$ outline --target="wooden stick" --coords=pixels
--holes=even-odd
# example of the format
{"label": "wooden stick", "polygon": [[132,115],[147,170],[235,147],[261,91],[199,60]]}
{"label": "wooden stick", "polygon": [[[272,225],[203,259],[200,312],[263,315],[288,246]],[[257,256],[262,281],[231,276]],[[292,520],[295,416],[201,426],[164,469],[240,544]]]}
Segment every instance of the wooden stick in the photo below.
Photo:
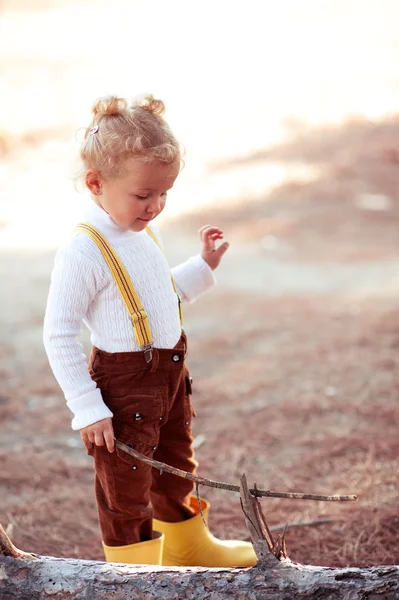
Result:
{"label": "wooden stick", "polygon": [[[324,517],[316,519],[307,521],[298,521],[290,523],[280,523],[276,525],[268,527],[271,533],[278,531],[284,530],[285,528],[289,529],[310,526],[316,526],[329,523],[333,523],[334,519],[330,517]],[[251,539],[249,534],[247,536],[240,538],[246,541]]]}
{"label": "wooden stick", "polygon": [[253,547],[258,559],[257,566],[263,569],[269,567],[273,568],[276,560],[280,560],[280,554],[274,553],[275,541],[269,529],[259,506],[259,500],[251,495],[249,491],[245,474],[243,474],[240,481],[240,500],[245,520],[250,536]]}
{"label": "wooden stick", "polygon": [[[240,493],[240,486],[216,481],[204,478],[184,471],[166,464],[147,457],[136,451],[132,448],[115,439],[115,443],[117,447],[138,460],[147,464],[161,471],[165,471],[180,477],[188,479],[198,484],[206,486]],[[268,490],[260,490],[256,488],[252,488],[248,490],[254,497],[269,497],[291,499],[321,501],[357,501],[357,495],[325,495],[302,493],[277,492]]]}
{"label": "wooden stick", "polygon": [[323,524],[330,523],[334,521],[334,519],[330,517],[325,517],[307,521],[300,521],[289,523],[282,523],[269,527],[272,532],[281,530],[287,527],[287,529],[302,527],[307,526],[317,526]]}
{"label": "wooden stick", "polygon": [[16,546],[12,543],[3,527],[2,527],[0,523],[0,556],[7,556],[17,558],[23,558],[36,559],[36,555],[22,551],[15,547]]}

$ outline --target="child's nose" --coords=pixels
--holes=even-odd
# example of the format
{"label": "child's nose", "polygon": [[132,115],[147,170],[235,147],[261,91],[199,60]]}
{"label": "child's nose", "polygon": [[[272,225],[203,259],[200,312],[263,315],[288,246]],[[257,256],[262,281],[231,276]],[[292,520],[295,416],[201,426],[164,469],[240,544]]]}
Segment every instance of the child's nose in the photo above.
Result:
{"label": "child's nose", "polygon": [[161,208],[161,196],[157,196],[159,197],[154,198],[148,208],[149,210],[149,212],[154,213],[159,212]]}

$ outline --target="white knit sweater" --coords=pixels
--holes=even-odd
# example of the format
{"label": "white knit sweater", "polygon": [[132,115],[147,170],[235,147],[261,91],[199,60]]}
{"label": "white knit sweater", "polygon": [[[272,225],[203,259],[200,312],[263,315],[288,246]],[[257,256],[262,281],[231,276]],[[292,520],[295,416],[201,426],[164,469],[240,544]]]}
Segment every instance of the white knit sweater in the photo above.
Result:
{"label": "white knit sweater", "polygon": [[[95,243],[87,234],[80,232],[74,234],[56,255],[44,322],[43,340],[52,370],[65,396],[68,406],[74,414],[71,427],[76,430],[113,415],[102,400],[101,393],[89,375],[85,356],[81,345],[77,340],[82,322],[90,329],[92,345],[108,352],[126,352],[139,350],[129,314],[107,265]],[[98,228],[114,248],[125,266],[148,316],[155,347],[162,348],[173,348],[182,334],[178,311],[178,300],[171,283],[170,270],[163,254],[145,230],[139,233],[121,229],[102,208],[91,202],[83,219]],[[212,270],[198,254],[171,270],[179,293],[183,301],[191,302],[214,285],[215,281]]]}

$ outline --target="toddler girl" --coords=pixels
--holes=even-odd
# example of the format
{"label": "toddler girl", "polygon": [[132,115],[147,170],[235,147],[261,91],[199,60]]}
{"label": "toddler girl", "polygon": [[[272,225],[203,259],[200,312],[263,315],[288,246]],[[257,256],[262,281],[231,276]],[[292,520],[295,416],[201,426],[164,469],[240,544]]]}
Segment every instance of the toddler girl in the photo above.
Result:
{"label": "toddler girl", "polygon": [[[50,364],[73,414],[72,429],[79,430],[88,453],[93,456],[95,469],[95,492],[106,560],[140,564],[222,566],[250,566],[257,562],[251,544],[245,542],[221,541],[212,536],[204,524],[191,481],[153,469],[115,447],[114,437],[145,455],[192,473],[197,467],[192,447],[192,414],[190,377],[185,362],[187,343],[181,324],[180,300],[191,302],[214,285],[213,272],[228,247],[228,243],[216,244],[224,235],[219,228],[207,225],[200,230],[202,253],[169,270],[152,223],[164,208],[168,191],[172,188],[181,168],[181,156],[178,142],[163,118],[164,104],[150,96],[129,106],[125,99],[110,96],[98,100],[93,107],[93,116],[81,147],[85,183],[92,197],[84,220],[56,256],[44,323],[44,342]],[[78,339],[82,322],[89,328],[93,347],[88,367]],[[201,499],[202,511],[206,515],[210,504]]]}

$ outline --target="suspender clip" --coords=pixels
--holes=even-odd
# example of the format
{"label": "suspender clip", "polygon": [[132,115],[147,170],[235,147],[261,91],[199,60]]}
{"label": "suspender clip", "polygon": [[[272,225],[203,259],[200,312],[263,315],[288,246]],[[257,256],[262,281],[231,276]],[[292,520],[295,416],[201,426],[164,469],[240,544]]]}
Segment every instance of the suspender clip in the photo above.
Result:
{"label": "suspender clip", "polygon": [[153,345],[151,344],[147,345],[140,348],[144,351],[144,358],[146,362],[146,363],[150,363],[152,361],[153,355]]}

